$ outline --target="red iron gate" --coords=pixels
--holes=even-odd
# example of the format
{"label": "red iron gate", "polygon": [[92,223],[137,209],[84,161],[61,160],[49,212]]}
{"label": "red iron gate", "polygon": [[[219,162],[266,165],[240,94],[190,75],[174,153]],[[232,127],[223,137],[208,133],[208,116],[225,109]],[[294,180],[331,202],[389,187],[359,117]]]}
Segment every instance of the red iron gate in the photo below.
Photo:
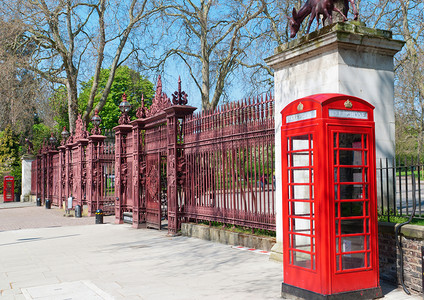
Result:
{"label": "red iron gate", "polygon": [[160,153],[155,153],[151,154],[148,154],[146,158],[146,185],[147,189],[146,198],[146,219],[147,227],[153,227],[151,228],[161,229],[161,194],[160,196],[161,188],[161,160]]}
{"label": "red iron gate", "polygon": [[[132,211],[133,226],[137,227],[144,222],[149,227],[160,229],[168,220],[168,231],[175,234],[179,227],[179,209],[177,195],[178,186],[177,177],[177,166],[181,157],[176,154],[182,146],[177,144],[177,130],[184,117],[194,111],[193,107],[179,105],[178,97],[173,100],[176,105],[172,105],[171,101],[162,90],[162,84],[159,76],[156,93],[149,111],[144,108],[144,104],[138,109],[137,114],[138,119],[130,123],[129,117],[124,113],[120,119],[120,126],[115,127],[116,133],[116,156],[117,162],[116,167],[117,187],[115,191],[117,199],[115,213],[117,222],[123,222],[124,212]],[[126,144],[127,137],[132,140],[131,145]],[[133,180],[131,185],[126,184],[127,179]]]}
{"label": "red iron gate", "polygon": [[95,210],[99,209],[103,209],[106,214],[113,214],[115,201],[114,192],[115,182],[114,163],[115,159],[114,142],[104,142],[105,136],[98,135],[97,130],[90,137],[86,129],[80,115],[77,120],[75,133],[68,138],[64,137],[57,151],[45,141],[37,156],[32,166],[31,193],[39,198],[43,202],[47,199],[51,200],[53,205],[61,207],[68,197],[73,197],[73,206],[78,204],[88,211],[88,215],[94,215]]}

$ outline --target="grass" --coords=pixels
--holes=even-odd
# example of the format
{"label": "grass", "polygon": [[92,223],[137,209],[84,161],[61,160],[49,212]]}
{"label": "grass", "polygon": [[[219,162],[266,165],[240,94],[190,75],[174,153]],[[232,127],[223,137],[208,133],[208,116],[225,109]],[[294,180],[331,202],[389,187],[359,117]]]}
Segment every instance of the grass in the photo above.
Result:
{"label": "grass", "polygon": [[[411,176],[412,174],[411,170],[409,168],[405,173],[405,169],[403,167],[401,171],[396,171],[396,176]],[[414,173],[416,178],[420,177],[422,180],[424,177],[424,170],[420,170],[419,175],[417,170],[415,170]]]}
{"label": "grass", "polygon": [[[403,223],[409,220],[409,217],[394,216],[390,216],[389,222],[388,220],[388,216],[386,215],[379,215],[378,217],[378,221],[381,222],[399,223]],[[415,225],[419,225],[424,226],[424,221],[423,219],[413,218],[410,224]]]}

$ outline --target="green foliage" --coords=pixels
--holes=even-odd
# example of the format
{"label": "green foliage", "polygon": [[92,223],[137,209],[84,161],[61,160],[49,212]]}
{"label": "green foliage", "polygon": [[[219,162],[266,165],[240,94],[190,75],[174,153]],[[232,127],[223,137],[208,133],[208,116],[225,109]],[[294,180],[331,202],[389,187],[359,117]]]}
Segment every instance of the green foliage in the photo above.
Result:
{"label": "green foliage", "polygon": [[49,99],[49,104],[50,108],[55,114],[53,118],[57,125],[57,132],[61,132],[64,126],[69,130],[69,119],[67,99],[67,92],[66,87],[61,86],[55,90],[53,95]]}
{"label": "green foliage", "polygon": [[48,137],[49,139],[51,133],[51,129],[43,123],[38,123],[40,124],[34,124],[32,128],[33,132],[33,138],[32,142],[34,147],[34,153],[37,153],[40,148],[42,147],[43,141],[44,139],[48,140]]}
{"label": "green foliage", "polygon": [[[154,93],[153,84],[137,72],[126,66],[122,66],[117,69],[111,89],[105,105],[98,115],[102,118],[101,128],[110,129],[118,125],[118,120],[120,115],[119,106],[122,100],[122,95],[125,93],[129,102],[131,103],[132,107],[130,114],[133,120],[135,117],[136,110],[141,104],[141,97],[144,96],[146,106],[150,106]],[[87,82],[83,82],[78,101],[79,105],[79,111],[82,112],[85,110],[89,97],[93,81],[93,77]],[[110,71],[109,69],[102,69],[100,76],[98,90],[96,94],[93,108],[97,105],[101,97],[107,81]]]}
{"label": "green foliage", "polygon": [[[378,221],[381,222],[387,222],[400,224],[405,222],[409,220],[409,217],[402,216],[404,217],[398,216],[390,216],[390,218],[389,219],[387,215],[379,215],[378,217]],[[424,225],[424,221],[423,219],[413,218],[410,224],[414,225],[418,225],[422,226]]]}
{"label": "green foliage", "polygon": [[[385,209],[383,210],[379,210],[378,213],[378,221],[381,222],[387,222],[400,224],[405,222],[409,220],[409,216],[405,215],[400,216],[400,215],[399,211],[391,209],[389,210]],[[410,224],[423,226],[424,224],[424,219],[420,217],[416,217],[411,220]]]}
{"label": "green foliage", "polygon": [[5,161],[5,159],[11,157],[13,158],[18,156],[19,144],[17,138],[13,132],[10,125],[5,128],[5,130],[0,132],[0,159],[1,161]]}

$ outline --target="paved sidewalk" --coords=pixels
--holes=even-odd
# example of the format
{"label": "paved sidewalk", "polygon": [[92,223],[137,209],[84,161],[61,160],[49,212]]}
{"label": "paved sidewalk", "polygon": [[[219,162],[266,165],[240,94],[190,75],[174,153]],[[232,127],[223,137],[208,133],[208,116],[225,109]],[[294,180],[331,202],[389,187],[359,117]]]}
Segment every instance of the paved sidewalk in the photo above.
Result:
{"label": "paved sidewalk", "polygon": [[0,204],[0,209],[14,208],[18,208],[29,207],[36,206],[36,203],[32,202],[3,202],[1,199]]}
{"label": "paved sidewalk", "polygon": [[[94,218],[84,218],[92,221],[91,225],[69,226],[13,230],[0,232],[0,299],[7,299],[243,299],[279,299],[282,276],[281,264],[269,260],[269,256],[235,249],[227,245],[218,244],[193,238],[167,236],[166,232],[147,229],[134,229],[128,224],[118,225],[112,224],[94,225]],[[385,299],[422,299],[421,296],[406,296],[402,291],[384,285]],[[54,211],[38,207],[36,213],[47,216]],[[0,226],[4,226],[2,214],[0,218]],[[21,211],[35,208],[21,208],[16,210]]]}
{"label": "paved sidewalk", "polygon": [[[27,203],[31,202],[16,202],[10,203],[0,204],[0,231],[36,228],[58,227],[67,226],[87,225],[96,223],[94,217],[84,217],[80,218],[70,217],[65,217],[63,210],[53,206],[51,209],[47,209],[43,206],[39,207]],[[104,216],[104,223],[114,223],[114,216]],[[10,207],[9,204],[14,204],[16,207]]]}

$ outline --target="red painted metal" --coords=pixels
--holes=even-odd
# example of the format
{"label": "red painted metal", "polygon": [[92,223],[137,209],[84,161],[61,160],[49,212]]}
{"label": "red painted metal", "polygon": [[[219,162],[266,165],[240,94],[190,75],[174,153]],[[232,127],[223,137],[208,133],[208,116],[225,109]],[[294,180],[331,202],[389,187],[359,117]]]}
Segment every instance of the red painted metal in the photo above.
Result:
{"label": "red painted metal", "polygon": [[153,153],[147,155],[146,162],[146,220],[147,226],[152,228],[161,229],[161,200],[160,196],[161,180],[161,173],[160,162],[161,160],[160,153]]}
{"label": "red painted metal", "polygon": [[97,199],[100,201],[97,207],[98,209],[102,209],[105,215],[113,215],[115,212],[115,141],[113,136],[113,140],[105,140],[100,147],[100,154],[99,165],[100,169],[99,174],[100,186],[100,190],[97,191],[98,194]]}
{"label": "red painted metal", "polygon": [[178,90],[174,93],[172,102],[162,90],[162,83],[159,76],[156,92],[149,109],[144,108],[144,98],[136,114],[137,120],[130,122],[127,114],[120,119],[126,121],[115,127],[115,144],[105,142],[105,137],[98,135],[98,128],[90,138],[81,119],[77,118],[76,131],[55,152],[45,144],[37,157],[33,171],[37,175],[33,185],[33,192],[44,200],[48,195],[53,197],[53,205],[61,205],[69,197],[74,197],[74,204],[87,205],[89,214],[100,208],[107,213],[115,213],[116,223],[122,223],[125,217],[132,215],[133,228],[143,225],[159,229],[167,226],[169,234],[176,234],[183,221],[192,220],[214,221],[264,229],[275,230],[274,182],[274,137],[273,98],[268,96],[225,105],[216,110],[193,114],[195,108],[187,105],[187,95],[181,88],[181,81],[178,82]]}
{"label": "red painted metal", "polygon": [[183,130],[184,134],[184,159],[185,169],[184,200],[182,204],[184,217],[196,220],[214,221],[262,229],[275,230],[274,171],[274,126],[273,107],[274,99],[270,96],[265,96],[224,105],[214,111],[201,112],[194,115],[186,117]]}
{"label": "red painted metal", "polygon": [[[138,118],[129,125],[122,125],[115,127],[116,133],[116,162],[116,170],[117,186],[115,193],[117,199],[116,206],[116,222],[122,222],[124,213],[131,212],[132,216],[133,227],[138,227],[143,223],[152,228],[160,229],[167,225],[170,233],[177,233],[179,218],[178,193],[181,189],[178,185],[178,176],[177,167],[182,164],[178,160],[183,159],[182,152],[182,144],[178,144],[178,129],[181,138],[181,128],[180,124],[183,120],[184,116],[193,112],[195,108],[183,105],[186,100],[186,94],[181,89],[181,82],[179,82],[179,88],[175,95],[176,105],[172,105],[170,100],[162,90],[162,82],[159,76],[156,91],[151,107],[147,110],[144,106],[144,99],[136,114]],[[127,185],[125,181],[131,180],[131,184]],[[129,137],[131,143],[126,142]]]}
{"label": "red painted metal", "polygon": [[71,163],[70,166],[70,183],[72,186],[70,192],[70,196],[74,197],[75,203],[83,208],[84,205],[87,204],[86,194],[87,182],[87,162],[86,153],[89,140],[88,139],[88,133],[80,115],[79,115],[76,122],[75,133],[71,141],[70,148],[69,147]]}
{"label": "red painted metal", "polygon": [[377,214],[375,170],[375,139],[374,135],[373,106],[359,98],[337,94],[322,94],[303,98],[292,102],[281,112],[283,117],[282,132],[283,231],[284,275],[283,289],[295,287],[324,295],[330,295],[368,289],[379,291],[379,279],[377,233]]}
{"label": "red painted metal", "polygon": [[13,202],[14,200],[14,189],[15,181],[13,176],[5,176],[3,182],[3,196],[4,202]]}
{"label": "red painted metal", "polygon": [[83,206],[87,205],[88,213],[92,214],[95,209],[102,208],[106,214],[113,213],[114,203],[114,169],[112,165],[114,161],[114,152],[110,149],[115,147],[109,143],[105,147],[104,136],[94,135],[90,137],[85,129],[85,125],[79,115],[76,124],[76,132],[66,140],[63,140],[57,150],[54,150],[52,145],[48,145],[44,142],[35,161],[33,162],[32,173],[32,194],[37,195],[43,203],[47,198],[51,200],[53,205],[62,207],[69,196],[74,198],[74,205],[78,204]]}
{"label": "red painted metal", "polygon": [[124,212],[131,212],[134,200],[131,196],[132,194],[132,183],[131,185],[132,176],[130,176],[131,172],[129,171],[131,155],[132,155],[132,142],[131,144],[132,136],[132,126],[128,125],[120,125],[114,128],[115,132],[115,201],[115,223],[122,223]]}
{"label": "red painted metal", "polygon": [[51,171],[51,182],[48,184],[51,184],[52,188],[51,189],[51,204],[56,206],[60,206],[61,205],[60,200],[60,167],[59,162],[60,154],[56,151],[52,152],[51,151],[50,154],[51,163],[50,167]]}
{"label": "red painted metal", "polygon": [[36,196],[37,194],[37,180],[38,178],[37,173],[38,165],[38,161],[36,158],[33,162],[32,160],[31,169],[31,190],[30,194]]}
{"label": "red painted metal", "polygon": [[100,160],[101,158],[101,154],[102,146],[107,136],[98,135],[99,131],[98,127],[92,131],[95,135],[89,136],[88,140],[87,157],[87,184],[86,193],[88,212],[88,216],[94,216],[97,209],[101,209],[101,205],[102,199],[100,198],[101,180],[102,173]]}

